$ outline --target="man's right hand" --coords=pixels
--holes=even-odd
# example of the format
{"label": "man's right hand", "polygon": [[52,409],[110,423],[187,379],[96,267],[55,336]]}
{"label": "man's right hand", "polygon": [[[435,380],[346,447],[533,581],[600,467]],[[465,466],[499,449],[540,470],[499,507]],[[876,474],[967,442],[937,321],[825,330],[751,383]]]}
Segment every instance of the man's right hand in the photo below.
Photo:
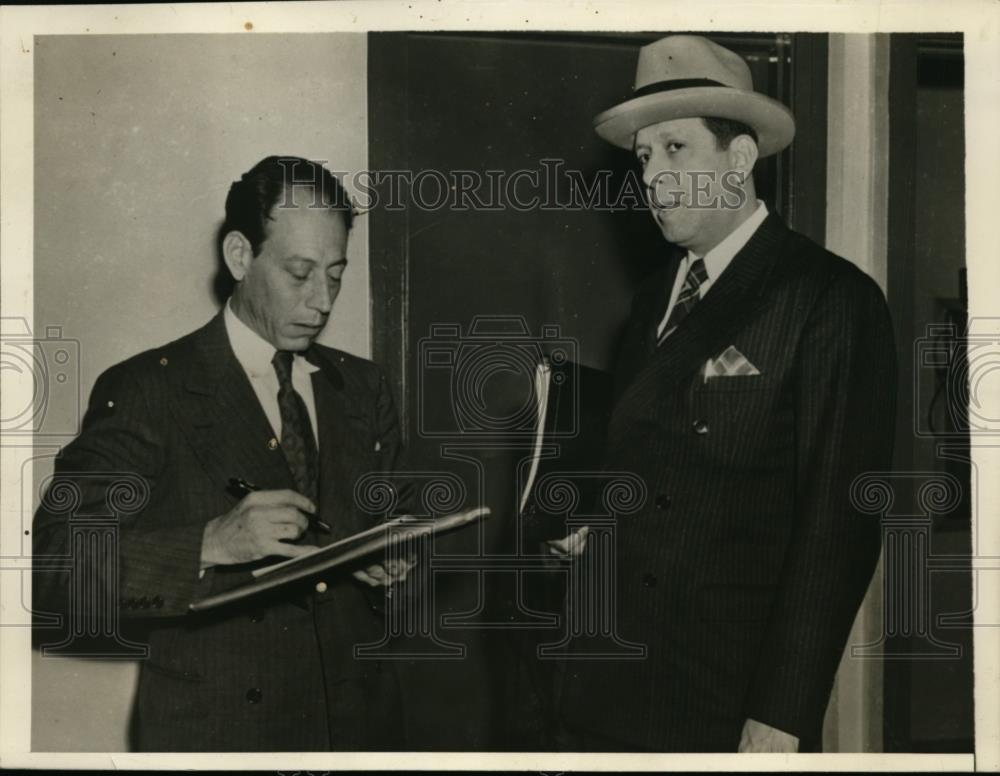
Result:
{"label": "man's right hand", "polygon": [[292,490],[255,491],[244,497],[232,510],[207,522],[203,537],[201,563],[203,569],[211,566],[244,563],[271,556],[295,557],[314,550],[314,546],[289,544],[302,535],[309,522],[304,513],[314,514],[317,508],[308,498]]}

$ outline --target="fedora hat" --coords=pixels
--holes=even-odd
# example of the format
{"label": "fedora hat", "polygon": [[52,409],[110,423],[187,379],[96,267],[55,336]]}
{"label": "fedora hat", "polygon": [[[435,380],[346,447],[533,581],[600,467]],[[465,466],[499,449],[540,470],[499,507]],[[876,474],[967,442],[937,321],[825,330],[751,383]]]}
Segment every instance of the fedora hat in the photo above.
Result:
{"label": "fedora hat", "polygon": [[632,149],[635,133],[641,128],[664,121],[683,118],[714,117],[739,121],[753,128],[757,134],[759,154],[763,157],[779,152],[791,142],[795,132],[794,119],[789,109],[779,102],[753,90],[752,77],[748,66],[741,56],[703,37],[676,34],[659,40],[640,48],[634,88],[631,98],[599,114],[594,120],[595,130],[602,138],[620,147]]}

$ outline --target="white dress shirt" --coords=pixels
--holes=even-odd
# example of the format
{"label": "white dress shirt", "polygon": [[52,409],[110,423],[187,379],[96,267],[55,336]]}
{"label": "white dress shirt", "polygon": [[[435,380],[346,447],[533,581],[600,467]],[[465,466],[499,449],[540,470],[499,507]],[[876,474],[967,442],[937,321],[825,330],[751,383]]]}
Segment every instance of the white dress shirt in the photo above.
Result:
{"label": "white dress shirt", "polygon": [[[224,311],[224,320],[229,340],[237,359],[245,371],[277,438],[281,439],[282,425],[278,400],[279,382],[272,362],[276,349],[239,319],[227,301]],[[311,375],[319,368],[310,363],[302,355],[295,353],[292,366],[292,386],[303,400],[310,418],[317,449],[320,443]]]}
{"label": "white dress shirt", "polygon": [[[768,213],[767,209],[763,201],[758,200],[758,206],[752,215],[729,234],[703,257],[707,278],[699,287],[699,299],[703,299],[712,285],[727,267],[735,256],[746,244],[765,219]],[[681,262],[676,275],[667,309],[657,328],[657,338],[662,337],[664,328],[679,295],[691,264],[698,258],[693,252],[689,251]]]}

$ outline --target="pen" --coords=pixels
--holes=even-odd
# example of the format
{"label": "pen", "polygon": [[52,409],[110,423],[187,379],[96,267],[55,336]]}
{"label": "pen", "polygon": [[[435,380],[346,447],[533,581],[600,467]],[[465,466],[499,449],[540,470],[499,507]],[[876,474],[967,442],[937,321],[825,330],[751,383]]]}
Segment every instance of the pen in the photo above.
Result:
{"label": "pen", "polygon": [[[232,477],[228,482],[230,489],[239,493],[242,498],[253,492],[261,490],[254,484],[240,478]],[[309,515],[308,519],[311,525],[322,530],[327,533],[333,532],[329,525],[314,515]]]}

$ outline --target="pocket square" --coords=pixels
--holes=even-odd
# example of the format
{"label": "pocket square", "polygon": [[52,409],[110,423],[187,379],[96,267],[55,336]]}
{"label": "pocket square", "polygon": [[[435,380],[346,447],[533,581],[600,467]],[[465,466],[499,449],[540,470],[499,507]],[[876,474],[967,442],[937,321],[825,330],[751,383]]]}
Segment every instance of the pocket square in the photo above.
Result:
{"label": "pocket square", "polygon": [[721,377],[746,376],[761,375],[760,371],[734,346],[730,346],[717,357],[708,361],[705,370],[705,380]]}

